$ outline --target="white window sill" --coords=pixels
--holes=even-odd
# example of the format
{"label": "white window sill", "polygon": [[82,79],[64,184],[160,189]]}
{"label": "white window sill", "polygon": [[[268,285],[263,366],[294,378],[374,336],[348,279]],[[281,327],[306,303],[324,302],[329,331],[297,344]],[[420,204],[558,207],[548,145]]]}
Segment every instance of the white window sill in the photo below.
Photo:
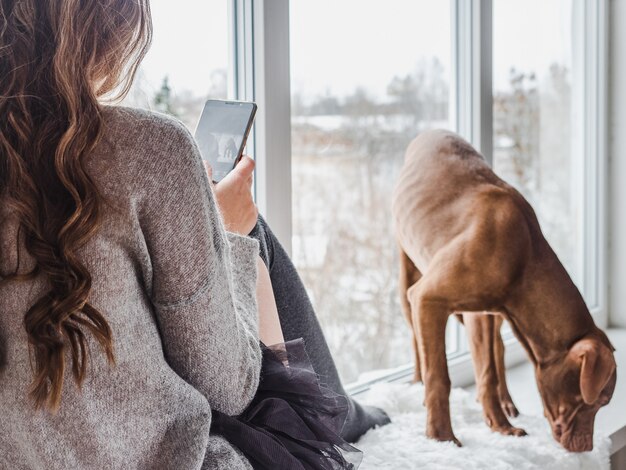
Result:
{"label": "white window sill", "polygon": [[[611,456],[626,447],[626,399],[626,375],[622,371],[626,369],[626,341],[626,329],[609,329],[607,333],[611,341],[616,348],[615,354],[618,370],[616,387],[613,396],[612,401],[598,412],[595,425],[596,432],[607,433],[611,438],[612,443]],[[507,381],[509,390],[513,400],[521,414],[543,415],[543,408],[536,384],[533,368],[529,361],[523,363],[507,369]],[[473,392],[475,387],[471,386],[467,389]]]}
{"label": "white window sill", "polygon": [[[607,330],[607,335],[616,348],[615,354],[618,370],[616,387],[610,404],[600,409],[597,415],[595,426],[596,431],[608,434],[612,442],[611,453],[612,457],[619,451],[626,448],[626,401],[622,398],[626,396],[626,374],[621,371],[626,369],[626,346],[626,328]],[[543,408],[536,384],[533,367],[526,357],[525,352],[518,341],[507,341],[506,350],[507,382],[511,396],[520,413],[530,415],[543,415]],[[449,370],[452,383],[454,387],[464,387],[471,392],[475,392],[473,369],[469,356],[464,356],[455,360],[449,361]],[[408,382],[412,377],[412,367],[402,367],[395,372],[387,375],[381,380],[391,382]],[[371,384],[382,379],[377,379],[370,382],[352,384],[348,389],[349,393],[357,397],[368,389]]]}
{"label": "white window sill", "polygon": [[[349,394],[357,397],[362,394],[368,391],[373,384],[381,382],[404,383],[412,380],[414,372],[414,368],[413,364],[405,364],[396,368],[381,370],[377,370],[366,374],[362,374],[359,380],[346,386],[346,390]],[[470,353],[466,352],[454,357],[448,357],[448,368],[452,386],[457,387],[468,387],[474,384],[474,373]],[[514,367],[527,361],[526,353],[520,343],[512,336],[504,339],[506,352],[505,363],[507,368]]]}

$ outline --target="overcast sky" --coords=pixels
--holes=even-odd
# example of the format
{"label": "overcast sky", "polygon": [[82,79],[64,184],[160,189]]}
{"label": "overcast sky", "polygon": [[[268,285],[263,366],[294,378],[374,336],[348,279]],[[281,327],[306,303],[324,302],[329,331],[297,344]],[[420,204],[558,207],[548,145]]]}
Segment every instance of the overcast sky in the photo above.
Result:
{"label": "overcast sky", "polygon": [[[451,14],[449,0],[291,0],[291,52],[292,88],[312,97],[327,91],[341,95],[352,92],[356,86],[362,86],[375,95],[384,94],[386,86],[393,77],[411,72],[420,58],[438,57],[450,73],[451,45]],[[226,68],[228,63],[227,14],[227,0],[151,0],[155,37],[152,48],[145,60],[143,67],[146,79],[155,88],[167,74],[174,91],[188,89],[200,95],[208,91],[210,72],[217,68]],[[505,86],[510,66],[526,71],[545,72],[550,64],[556,61],[571,67],[571,0],[494,0],[494,82],[499,89]]]}

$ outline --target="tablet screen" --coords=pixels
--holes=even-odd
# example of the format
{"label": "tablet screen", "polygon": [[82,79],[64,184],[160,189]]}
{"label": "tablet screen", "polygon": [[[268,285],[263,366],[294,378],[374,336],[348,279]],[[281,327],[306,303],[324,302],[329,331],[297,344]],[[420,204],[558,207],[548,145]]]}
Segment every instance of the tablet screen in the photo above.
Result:
{"label": "tablet screen", "polygon": [[233,169],[242,150],[254,115],[255,107],[254,103],[246,102],[210,100],[206,103],[196,130],[195,136],[204,159],[208,161],[213,170],[213,181],[218,182]]}

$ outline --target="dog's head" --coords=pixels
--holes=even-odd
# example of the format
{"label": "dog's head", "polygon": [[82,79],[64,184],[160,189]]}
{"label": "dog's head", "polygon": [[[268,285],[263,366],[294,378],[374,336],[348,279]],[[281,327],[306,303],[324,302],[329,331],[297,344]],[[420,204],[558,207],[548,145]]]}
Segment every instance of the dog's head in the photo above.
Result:
{"label": "dog's head", "polygon": [[614,391],[616,380],[616,365],[613,355],[613,347],[601,331],[599,335],[588,336],[578,341],[562,356],[544,365],[538,364],[536,370],[537,381],[544,407],[544,413],[550,423],[554,438],[569,451],[577,452],[590,451],[593,447],[593,435],[595,415],[600,408],[609,403]]}

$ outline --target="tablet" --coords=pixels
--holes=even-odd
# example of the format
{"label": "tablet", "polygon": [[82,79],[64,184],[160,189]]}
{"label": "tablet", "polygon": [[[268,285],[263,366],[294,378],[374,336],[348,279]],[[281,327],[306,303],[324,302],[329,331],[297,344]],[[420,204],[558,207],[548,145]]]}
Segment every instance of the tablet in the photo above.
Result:
{"label": "tablet", "polygon": [[195,136],[204,160],[208,161],[213,171],[213,179],[216,183],[222,180],[235,166],[241,157],[256,113],[257,105],[252,102],[213,100],[207,100],[195,132]]}

